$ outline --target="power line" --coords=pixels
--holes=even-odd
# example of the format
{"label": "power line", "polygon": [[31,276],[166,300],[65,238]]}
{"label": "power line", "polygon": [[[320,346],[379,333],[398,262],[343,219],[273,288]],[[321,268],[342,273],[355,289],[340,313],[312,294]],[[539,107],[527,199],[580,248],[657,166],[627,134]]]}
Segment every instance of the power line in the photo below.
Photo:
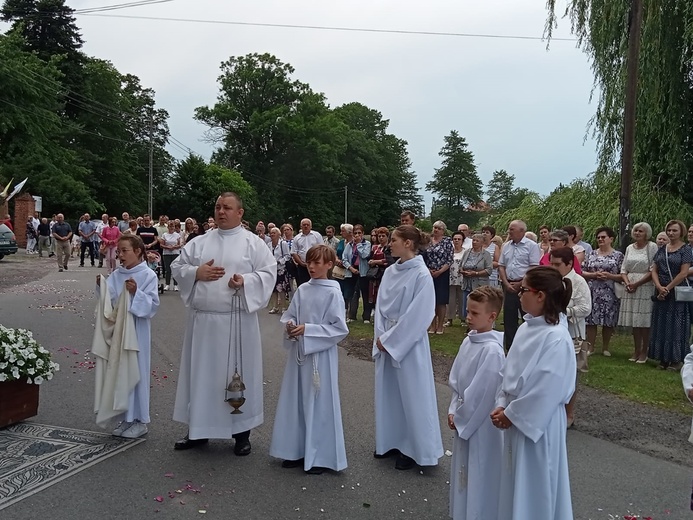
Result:
{"label": "power line", "polygon": [[73,10],[73,14],[84,14],[124,9],[134,7],[144,6],[163,3],[168,3],[175,0],[140,0],[138,1],[109,5],[78,9]]}
{"label": "power line", "polygon": [[[452,37],[499,39],[546,41],[545,37],[531,36],[476,33],[466,33],[412,30],[380,29],[349,27],[309,25],[297,24],[269,23],[215,20],[180,18],[145,16],[127,15],[94,14],[84,13],[85,16],[163,21],[243,26],[299,29],[369,33]],[[562,41],[577,42],[575,38],[566,38],[552,37],[551,41]]]}

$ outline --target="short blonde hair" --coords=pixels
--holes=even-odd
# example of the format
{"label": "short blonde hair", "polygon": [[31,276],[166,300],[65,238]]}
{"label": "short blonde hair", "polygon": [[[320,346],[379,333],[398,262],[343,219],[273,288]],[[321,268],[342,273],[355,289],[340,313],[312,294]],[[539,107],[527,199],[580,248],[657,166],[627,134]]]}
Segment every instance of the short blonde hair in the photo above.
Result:
{"label": "short blonde hair", "polygon": [[632,227],[631,233],[631,237],[633,237],[634,239],[633,233],[636,229],[640,229],[645,231],[646,237],[649,240],[652,236],[652,229],[650,225],[648,223],[644,222],[639,222]]}
{"label": "short blonde hair", "polygon": [[526,231],[525,233],[525,237],[533,241],[533,242],[537,242],[538,239],[536,234],[534,232],[530,231]]}
{"label": "short blonde hair", "polygon": [[437,227],[441,228],[444,232],[448,230],[447,229],[446,224],[441,220],[439,220],[433,223],[433,227]]}

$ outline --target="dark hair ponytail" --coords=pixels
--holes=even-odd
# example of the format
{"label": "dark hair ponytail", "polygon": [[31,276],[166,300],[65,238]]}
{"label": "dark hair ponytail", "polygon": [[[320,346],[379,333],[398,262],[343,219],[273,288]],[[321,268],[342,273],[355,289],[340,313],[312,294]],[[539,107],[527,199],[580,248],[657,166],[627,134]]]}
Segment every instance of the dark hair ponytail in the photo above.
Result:
{"label": "dark hair ponytail", "polygon": [[525,275],[526,283],[534,290],[544,292],[545,298],[543,313],[546,322],[553,325],[558,324],[561,313],[565,314],[572,295],[572,284],[570,279],[562,277],[560,273],[554,268],[547,266],[540,266],[529,270]]}
{"label": "dark hair ponytail", "polygon": [[414,251],[426,249],[430,241],[430,236],[427,234],[420,231],[419,229],[412,225],[401,225],[394,230],[392,234],[396,234],[403,240],[411,240],[413,244],[413,249]]}

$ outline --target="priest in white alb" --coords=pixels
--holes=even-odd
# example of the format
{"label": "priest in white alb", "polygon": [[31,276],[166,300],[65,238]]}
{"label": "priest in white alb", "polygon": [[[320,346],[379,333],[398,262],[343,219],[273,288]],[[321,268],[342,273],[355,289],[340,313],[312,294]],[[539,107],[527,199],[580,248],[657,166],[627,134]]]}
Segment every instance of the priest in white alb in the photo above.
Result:
{"label": "priest in white alb", "polygon": [[[188,424],[188,434],[174,445],[176,450],[188,449],[205,443],[210,439],[235,439],[234,454],[241,456],[251,453],[250,430],[263,423],[263,379],[261,343],[257,312],[267,306],[276,280],[276,262],[265,242],[242,226],[243,202],[235,193],[227,192],[220,195],[215,206],[216,228],[188,243],[171,266],[172,274],[179,284],[181,296],[188,310],[188,318],[183,345],[173,419]],[[231,414],[232,408],[226,401],[229,396],[226,391],[237,365],[246,388],[240,414]],[[240,295],[240,346],[234,318],[234,294]]]}

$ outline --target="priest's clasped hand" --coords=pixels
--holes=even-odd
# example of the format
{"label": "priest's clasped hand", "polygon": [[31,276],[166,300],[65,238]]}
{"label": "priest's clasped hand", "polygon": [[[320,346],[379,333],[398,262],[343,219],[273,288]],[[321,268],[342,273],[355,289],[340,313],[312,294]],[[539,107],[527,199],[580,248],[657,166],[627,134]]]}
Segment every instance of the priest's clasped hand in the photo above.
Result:
{"label": "priest's clasped hand", "polygon": [[492,422],[497,428],[502,429],[507,429],[511,427],[512,423],[505,415],[503,407],[497,407],[490,415]]}
{"label": "priest's clasped hand", "polygon": [[448,414],[448,425],[451,430],[455,430],[456,428],[454,421],[454,414]]}
{"label": "priest's clasped hand", "polygon": [[233,289],[237,289],[241,288],[244,284],[244,279],[242,275],[238,274],[235,274],[229,279],[228,286]]}
{"label": "priest's clasped hand", "polygon": [[376,345],[379,350],[383,352],[387,352],[386,348],[383,345],[380,340],[380,338],[378,338],[376,342]]}
{"label": "priest's clasped hand", "polygon": [[196,272],[196,280],[203,281],[215,281],[221,279],[225,273],[225,269],[222,267],[213,267],[214,260],[213,259],[199,266]]}

